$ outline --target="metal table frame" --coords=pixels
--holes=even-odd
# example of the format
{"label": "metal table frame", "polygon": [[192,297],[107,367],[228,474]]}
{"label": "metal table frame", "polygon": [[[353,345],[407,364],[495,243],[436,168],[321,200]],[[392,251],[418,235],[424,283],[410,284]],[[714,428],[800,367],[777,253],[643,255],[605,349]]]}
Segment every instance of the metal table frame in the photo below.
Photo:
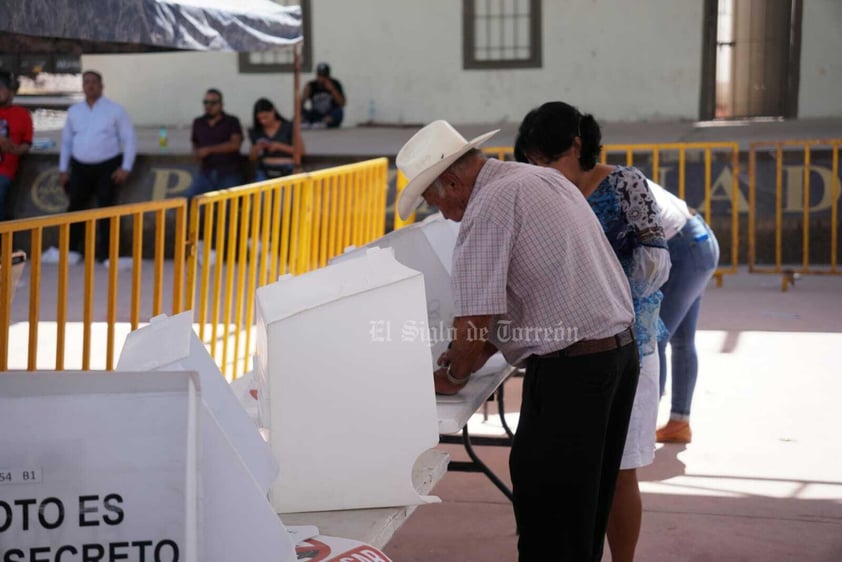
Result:
{"label": "metal table frame", "polygon": [[[467,472],[482,472],[511,502],[512,498],[512,490],[481,460],[473,446],[497,446],[510,447],[514,436],[513,432],[507,423],[505,417],[504,384],[509,377],[522,375],[520,371],[508,366],[506,375],[501,379],[498,385],[485,399],[483,404],[484,416],[488,417],[488,402],[496,399],[497,405],[497,412],[506,435],[502,436],[471,436],[467,421],[462,425],[461,434],[440,434],[440,443],[453,444],[462,443],[471,461],[451,461],[448,466],[448,471]],[[468,414],[469,419],[475,410]]]}

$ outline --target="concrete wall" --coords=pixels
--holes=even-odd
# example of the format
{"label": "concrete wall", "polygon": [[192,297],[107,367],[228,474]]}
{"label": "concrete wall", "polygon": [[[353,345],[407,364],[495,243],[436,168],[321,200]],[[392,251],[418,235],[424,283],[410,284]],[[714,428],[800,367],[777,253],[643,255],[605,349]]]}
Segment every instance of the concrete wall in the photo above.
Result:
{"label": "concrete wall", "polygon": [[[328,61],[347,92],[346,124],[350,126],[367,121],[372,101],[375,121],[386,123],[424,123],[439,117],[457,123],[518,122],[529,109],[552,98],[568,101],[604,121],[669,120],[696,120],[698,116],[701,76],[703,2],[699,0],[543,0],[543,66],[538,69],[500,70],[463,70],[462,65],[462,3],[455,0],[396,1],[390,0],[313,0],[312,49],[315,61]],[[218,53],[83,56],[83,68],[97,68],[105,74],[106,94],[126,105],[138,125],[187,124],[202,111],[201,96],[206,87],[216,86],[225,93],[226,109],[250,124],[252,103],[260,96],[271,97],[286,115],[292,114],[293,84],[291,74],[238,74],[237,54]],[[838,0],[804,0],[804,13],[800,97],[800,117],[828,116],[842,113],[840,60],[842,5]]]}
{"label": "concrete wall", "polygon": [[[427,0],[423,2],[380,0],[317,0],[313,4],[313,56],[331,63],[335,76],[342,81],[348,95],[346,122],[350,126],[367,120],[372,99],[377,122],[418,123],[444,117],[456,123],[518,121],[529,108],[551,99],[565,99],[605,120],[672,119],[696,119],[700,80],[702,3],[696,0],[572,0],[543,2],[543,68],[516,70],[462,70],[462,6],[456,0]],[[83,67],[103,71],[107,95],[125,104],[139,125],[188,124],[202,109],[199,100],[208,86],[218,86],[225,94],[227,110],[250,122],[251,105],[257,97],[268,95],[286,113],[292,113],[292,77],[288,75],[238,75],[237,55],[216,53],[182,53],[131,55],[84,55]]]}
{"label": "concrete wall", "polygon": [[804,0],[803,5],[802,39],[799,102],[799,118],[838,116],[842,115],[842,59],[840,55],[842,51],[842,3],[838,0]]}
{"label": "concrete wall", "polygon": [[293,80],[291,75],[279,74],[256,74],[242,75],[238,73],[238,55],[233,53],[190,53],[141,54],[137,55],[86,55],[82,57],[82,69],[96,69],[103,73],[105,95],[125,105],[136,125],[154,126],[165,125],[189,126],[194,118],[203,113],[201,101],[206,88],[215,87],[222,91],[226,111],[238,116],[245,126],[250,126],[252,107],[255,100],[263,96],[271,98],[285,116],[291,115],[293,104]]}

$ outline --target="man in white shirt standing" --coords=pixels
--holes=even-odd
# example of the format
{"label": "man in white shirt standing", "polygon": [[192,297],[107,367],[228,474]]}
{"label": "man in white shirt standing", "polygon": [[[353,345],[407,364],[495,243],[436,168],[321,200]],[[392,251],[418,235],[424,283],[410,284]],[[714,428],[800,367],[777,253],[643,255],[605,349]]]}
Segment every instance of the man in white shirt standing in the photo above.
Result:
{"label": "man in white shirt standing", "polygon": [[[101,73],[90,70],[83,72],[83,89],[85,100],[72,105],[69,109],[62,136],[59,166],[60,182],[68,194],[70,202],[68,212],[91,208],[111,206],[116,203],[119,186],[125,183],[132,169],[136,154],[136,137],[130,117],[122,106],[103,96],[103,83]],[[107,220],[100,220],[97,241],[96,260],[102,262],[109,256],[109,225]],[[83,224],[71,225],[70,238],[71,262],[80,259],[83,246]],[[95,206],[89,203],[95,197]]]}

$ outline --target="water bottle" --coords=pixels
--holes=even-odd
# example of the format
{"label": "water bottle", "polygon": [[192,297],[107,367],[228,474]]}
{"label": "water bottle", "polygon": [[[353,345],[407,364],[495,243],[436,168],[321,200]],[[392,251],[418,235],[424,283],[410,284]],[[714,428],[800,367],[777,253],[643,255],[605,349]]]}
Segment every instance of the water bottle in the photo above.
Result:
{"label": "water bottle", "polygon": [[369,103],[368,112],[368,120],[369,124],[373,124],[375,120],[375,112],[376,112],[374,99],[372,98]]}
{"label": "water bottle", "polygon": [[161,150],[165,150],[168,146],[168,135],[167,130],[164,126],[159,129],[159,146]]}

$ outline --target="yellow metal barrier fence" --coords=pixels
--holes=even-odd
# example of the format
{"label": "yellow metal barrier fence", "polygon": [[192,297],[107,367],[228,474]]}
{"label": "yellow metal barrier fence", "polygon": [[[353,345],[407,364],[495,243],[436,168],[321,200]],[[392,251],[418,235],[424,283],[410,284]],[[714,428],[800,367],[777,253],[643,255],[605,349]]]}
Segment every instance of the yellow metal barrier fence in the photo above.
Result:
{"label": "yellow metal barrier fence", "polygon": [[[9,349],[26,350],[26,369],[65,369],[66,356],[79,357],[78,349],[68,339],[68,326],[81,323],[81,342],[81,364],[74,368],[91,369],[93,340],[92,329],[96,318],[104,318],[106,331],[104,368],[110,370],[114,368],[115,342],[118,313],[125,309],[125,304],[119,303],[120,219],[131,221],[131,294],[128,307],[128,318],[132,330],[138,328],[142,310],[151,316],[161,313],[167,288],[173,314],[180,312],[183,306],[182,300],[186,199],[171,199],[4,222],[0,222],[0,371],[9,369]],[[18,307],[12,315],[12,295],[15,289],[12,277],[12,252],[20,247],[29,255],[28,275],[23,276],[24,285],[17,294],[28,292],[28,307]],[[55,350],[40,349],[55,364],[39,364],[39,328],[44,327],[42,303],[55,301],[55,337],[46,337]],[[70,227],[75,224],[84,225],[84,265],[80,268],[69,269]],[[151,235],[152,271],[152,293],[148,309],[142,309],[144,234]],[[96,232],[99,221],[108,221],[110,235],[108,267],[95,267]],[[174,214],[172,283],[164,283],[167,212]],[[42,263],[42,250],[52,228],[58,228],[57,261],[55,265]],[[13,323],[27,324],[12,342],[10,334]],[[97,289],[97,280],[106,285],[105,294]]]}
{"label": "yellow metal barrier fence", "polygon": [[199,325],[199,337],[209,346],[210,352],[228,378],[235,378],[247,370],[253,349],[252,333],[255,289],[272,282],[283,274],[299,274],[327,265],[329,259],[343,252],[346,247],[363,245],[384,235],[388,164],[386,157],[317,171],[195,196],[191,202],[188,235],[187,304],[194,309],[194,319]]}
{"label": "yellow metal barrier fence", "polygon": [[[714,274],[718,287],[722,285],[723,275],[736,273],[739,261],[739,194],[739,145],[734,142],[700,142],[695,143],[621,144],[603,146],[601,157],[603,163],[616,160],[620,156],[620,164],[635,166],[641,155],[647,157],[647,176],[664,187],[668,186],[665,170],[672,171],[674,165],[677,176],[677,195],[684,200],[687,196],[688,168],[691,161],[701,163],[703,197],[700,211],[705,221],[712,225],[721,247],[725,245],[724,234],[730,229],[729,243],[730,265],[726,267],[719,267]],[[713,187],[715,183],[721,184],[722,191],[728,194],[730,200],[725,213],[714,215],[713,210]],[[713,164],[715,159],[731,164],[730,172],[713,179]]]}
{"label": "yellow metal barrier fence", "polygon": [[[645,158],[647,176],[666,187],[665,172],[674,170],[677,175],[677,195],[685,199],[688,179],[688,162],[698,160],[702,165],[703,194],[702,213],[706,221],[710,223],[715,219],[725,219],[730,227],[730,264],[727,268],[719,267],[715,274],[719,286],[722,282],[722,274],[736,273],[738,264],[739,242],[739,145],[733,142],[712,142],[708,143],[679,143],[604,145],[601,157],[603,163],[610,162],[633,166]],[[723,190],[729,194],[729,209],[726,217],[715,217],[712,211],[712,193],[714,184],[724,182]],[[485,147],[482,152],[502,160],[512,160],[514,147],[498,147]],[[731,167],[730,172],[713,180],[713,165],[714,159],[726,159]],[[396,201],[408,181],[399,170],[396,181]],[[395,211],[394,227],[399,228],[415,221],[415,213],[406,221],[401,221]]]}
{"label": "yellow metal barrier fence", "polygon": [[[749,235],[748,258],[750,272],[781,274],[783,292],[793,282],[796,274],[828,274],[839,275],[838,262],[838,243],[839,231],[838,212],[840,192],[839,167],[839,149],[842,139],[793,141],[755,142],[750,145],[749,156]],[[758,201],[758,190],[761,183],[766,186],[774,182],[774,217],[772,226],[774,234],[774,265],[770,267],[759,266],[757,234],[759,221],[769,230],[769,218],[760,216],[757,205],[767,206]],[[817,269],[811,265],[811,257],[817,253],[811,245],[812,237],[820,237],[821,242],[827,241],[829,268]],[[758,181],[758,154],[764,155],[774,162],[774,179],[763,182]],[[793,260],[798,243],[788,246],[790,258],[784,259],[784,246],[785,230],[797,236],[800,229],[800,267]],[[812,181],[814,173],[823,181],[823,196],[817,204],[813,200]],[[813,162],[817,151],[829,152],[828,162],[821,166]],[[786,165],[786,155],[797,158],[794,164]],[[784,172],[786,168],[787,192],[784,198]],[[820,223],[811,236],[811,228],[816,222]],[[764,193],[769,200],[769,188]],[[788,221],[783,219],[786,210]],[[820,216],[826,211],[829,217]],[[811,213],[817,213],[812,221]]]}

